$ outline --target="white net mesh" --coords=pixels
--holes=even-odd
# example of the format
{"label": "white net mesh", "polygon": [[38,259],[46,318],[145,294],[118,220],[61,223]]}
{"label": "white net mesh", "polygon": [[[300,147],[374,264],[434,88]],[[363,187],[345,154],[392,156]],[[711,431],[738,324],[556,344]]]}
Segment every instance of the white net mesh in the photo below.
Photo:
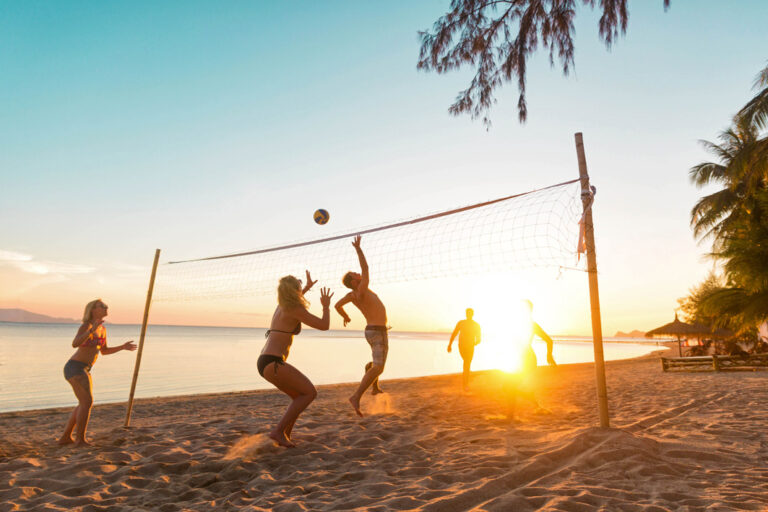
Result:
{"label": "white net mesh", "polygon": [[350,243],[355,235],[362,234],[362,246],[377,283],[390,283],[413,280],[468,275],[496,270],[521,269],[533,267],[573,267],[577,265],[576,254],[582,206],[578,179],[533,191],[391,224],[366,228],[317,240],[299,242],[235,254],[164,264],[159,267],[154,297],[156,301],[183,301],[204,298],[229,298],[273,294],[280,277],[290,274],[302,276],[307,267],[320,283],[338,282],[347,270],[359,270],[357,256]]}

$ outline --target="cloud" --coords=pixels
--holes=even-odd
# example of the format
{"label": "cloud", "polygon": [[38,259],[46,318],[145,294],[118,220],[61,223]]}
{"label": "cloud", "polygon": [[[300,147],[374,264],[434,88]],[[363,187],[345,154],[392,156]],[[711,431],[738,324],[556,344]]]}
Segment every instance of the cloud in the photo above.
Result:
{"label": "cloud", "polygon": [[33,256],[12,251],[0,250],[0,264],[10,265],[26,273],[38,275],[58,275],[62,276],[66,275],[94,273],[95,268],[83,265],[46,261],[35,260]]}
{"label": "cloud", "polygon": [[10,261],[14,262],[23,261],[29,261],[34,258],[30,255],[24,254],[11,251],[0,250],[0,261]]}
{"label": "cloud", "polygon": [[95,268],[81,265],[44,261],[25,261],[23,262],[14,262],[14,266],[25,272],[42,275],[54,274],[65,275],[94,273]]}

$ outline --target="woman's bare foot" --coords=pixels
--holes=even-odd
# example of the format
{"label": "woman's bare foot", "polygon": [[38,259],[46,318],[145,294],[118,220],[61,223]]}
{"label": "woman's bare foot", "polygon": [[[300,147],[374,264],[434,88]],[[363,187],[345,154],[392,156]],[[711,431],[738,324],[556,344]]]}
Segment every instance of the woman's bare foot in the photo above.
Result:
{"label": "woman's bare foot", "polygon": [[350,404],[352,405],[355,411],[358,416],[363,417],[363,415],[360,409],[360,398],[357,397],[353,395],[349,399]]}
{"label": "woman's bare foot", "polygon": [[272,431],[267,435],[280,446],[292,448],[297,446],[287,438],[284,433]]}
{"label": "woman's bare foot", "polygon": [[65,436],[57,440],[57,444],[62,445],[66,445],[74,443],[74,439],[70,436],[69,437]]}
{"label": "woman's bare foot", "polygon": [[84,439],[77,439],[79,440],[75,441],[75,445],[76,447],[85,446],[92,446],[92,442],[91,444],[87,439],[83,438]]}

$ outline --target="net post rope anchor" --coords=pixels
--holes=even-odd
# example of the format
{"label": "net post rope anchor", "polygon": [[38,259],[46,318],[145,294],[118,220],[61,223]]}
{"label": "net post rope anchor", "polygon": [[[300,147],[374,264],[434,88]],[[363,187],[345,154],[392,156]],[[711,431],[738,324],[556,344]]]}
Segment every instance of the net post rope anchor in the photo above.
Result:
{"label": "net post rope anchor", "polygon": [[583,213],[579,221],[579,236],[576,254],[578,263],[582,254],[586,254],[586,243],[585,220],[588,212],[591,212],[592,207],[596,193],[596,187],[591,184],[589,190],[583,190],[581,193],[581,198],[584,205]]}

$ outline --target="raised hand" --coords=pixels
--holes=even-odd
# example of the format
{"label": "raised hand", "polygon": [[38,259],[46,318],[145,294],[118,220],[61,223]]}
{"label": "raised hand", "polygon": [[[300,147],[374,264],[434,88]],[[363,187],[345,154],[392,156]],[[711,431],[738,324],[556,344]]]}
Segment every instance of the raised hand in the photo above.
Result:
{"label": "raised hand", "polygon": [[360,250],[361,248],[361,235],[357,235],[352,243],[353,247],[357,250]]}
{"label": "raised hand", "polygon": [[309,270],[306,270],[306,284],[303,290],[303,293],[306,293],[313,285],[317,283],[317,280],[313,281],[311,278]]}
{"label": "raised hand", "polygon": [[331,293],[329,288],[323,287],[322,286],[321,291],[320,301],[323,308],[325,309],[330,307],[331,298],[334,293]]}

